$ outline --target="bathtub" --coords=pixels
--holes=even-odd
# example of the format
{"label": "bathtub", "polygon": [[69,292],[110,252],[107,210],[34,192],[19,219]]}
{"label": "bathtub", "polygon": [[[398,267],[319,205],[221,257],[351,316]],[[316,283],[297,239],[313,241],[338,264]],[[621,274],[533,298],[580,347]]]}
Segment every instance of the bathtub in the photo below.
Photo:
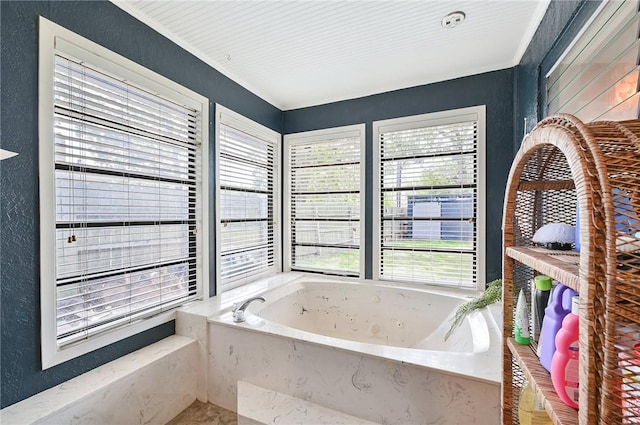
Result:
{"label": "bathtub", "polygon": [[492,315],[485,311],[473,313],[446,342],[443,338],[451,324],[450,320],[458,306],[470,298],[454,292],[358,281],[337,281],[306,276],[260,294],[267,300],[263,303],[254,302],[247,308],[244,323],[234,323],[230,309],[210,317],[210,401],[236,411],[236,386],[238,381],[245,381],[379,423],[426,423],[437,418],[443,423],[499,423],[501,367],[500,331]]}
{"label": "bathtub", "polygon": [[239,324],[233,323],[230,311],[211,319],[217,322],[250,330],[338,348],[445,371],[492,382],[501,382],[500,363],[497,359],[500,354],[499,330],[487,312],[473,314],[445,341],[444,337],[451,324],[451,320],[458,306],[470,298],[452,292],[370,283],[330,280],[317,280],[306,277],[261,294],[266,300],[265,304],[256,302],[250,305],[246,312],[246,322]]}

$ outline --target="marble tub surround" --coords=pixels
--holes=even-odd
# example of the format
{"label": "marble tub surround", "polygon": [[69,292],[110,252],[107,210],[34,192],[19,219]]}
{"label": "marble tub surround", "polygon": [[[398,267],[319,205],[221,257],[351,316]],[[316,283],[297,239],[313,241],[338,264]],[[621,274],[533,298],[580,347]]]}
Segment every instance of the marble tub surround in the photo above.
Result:
{"label": "marble tub surround", "polygon": [[234,303],[241,302],[251,297],[280,287],[296,280],[303,278],[306,274],[298,272],[290,272],[286,273],[279,273],[256,281],[231,290],[226,291],[219,295],[207,299],[193,302],[179,308],[178,311],[186,312],[192,315],[207,317],[218,314],[226,310],[230,310]]}
{"label": "marble tub surround", "polygon": [[[386,345],[364,340],[355,341],[308,331],[315,329],[300,327],[297,319],[306,313],[303,308],[262,313],[262,308],[268,308],[272,301],[286,298],[303,281],[313,279],[315,283],[332,283],[335,279],[297,273],[286,273],[180,308],[176,322],[176,332],[199,340],[199,354],[207,353],[207,363],[198,382],[198,399],[238,412],[238,380],[372,422],[388,424],[428,423],[447,424],[480,424],[499,423],[500,399],[500,330],[493,315],[487,311],[478,313],[462,333],[456,332],[452,341],[445,344],[442,338],[449,325],[442,312],[433,307],[438,324],[429,324],[429,333],[411,336],[412,341],[402,344]],[[246,310],[246,323],[234,324],[231,315],[231,305],[257,295],[266,296],[267,304],[254,303]],[[458,305],[475,295],[446,290],[434,290],[436,294],[455,297]],[[357,312],[356,322],[365,322],[365,329],[373,330],[370,317]],[[394,307],[377,303],[375,310],[394,312]],[[378,334],[386,332],[390,340],[397,336],[381,325]],[[410,320],[405,316],[399,320],[401,327],[410,326]],[[430,303],[423,300],[412,308],[424,309]],[[373,285],[391,286],[401,291],[413,288],[373,283]],[[359,285],[371,285],[371,281],[348,280]],[[353,313],[343,309],[342,318],[348,320]],[[289,322],[278,315],[291,315]],[[206,386],[206,399],[201,390]],[[448,305],[446,314],[454,310]],[[434,298],[432,305],[441,303]],[[411,348],[422,344],[422,349]]]}
{"label": "marble tub surround", "polygon": [[462,377],[427,368],[340,349],[232,327],[213,322],[209,326],[210,351],[209,376],[209,402],[237,412],[237,382],[243,381],[376,423],[404,425],[423,423],[446,424],[499,424],[500,398],[500,383]]}
{"label": "marble tub surround", "polygon": [[206,316],[187,310],[178,310],[176,318],[175,331],[177,335],[185,336],[192,339],[196,342],[197,346],[194,362],[198,372],[196,376],[196,397],[199,402],[207,402],[208,374],[204,372],[208,369],[208,321]]}
{"label": "marble tub surround", "polygon": [[234,303],[240,302],[256,294],[279,287],[302,277],[302,273],[293,272],[277,274],[226,292],[218,296],[203,300],[190,303],[178,309],[176,320],[176,334],[188,337],[197,341],[198,347],[197,364],[199,372],[197,378],[197,399],[202,402],[208,402],[207,390],[208,386],[208,348],[209,344],[208,331],[208,317],[231,309]]}
{"label": "marble tub surround", "polygon": [[198,347],[195,340],[182,336],[174,335],[128,355],[97,368],[57,386],[8,407],[0,411],[0,423],[9,425],[38,424],[63,424],[67,425],[96,424],[124,425],[139,424],[165,424],[192,403],[196,397],[196,377],[198,373],[196,361]]}
{"label": "marble tub surround", "polygon": [[381,425],[368,421],[311,403],[307,401],[253,385],[245,382],[238,382],[238,425],[304,424],[325,425]]}
{"label": "marble tub surround", "polygon": [[457,291],[428,290],[409,285],[392,285],[359,281],[340,281],[304,276],[262,293],[268,302],[252,304],[246,313],[246,322],[237,324],[233,322],[230,312],[225,310],[208,318],[211,322],[246,330],[281,336],[295,340],[333,347],[419,366],[491,383],[501,383],[501,333],[495,318],[489,310],[473,313],[446,342],[444,336],[449,328],[455,309],[467,299]]}

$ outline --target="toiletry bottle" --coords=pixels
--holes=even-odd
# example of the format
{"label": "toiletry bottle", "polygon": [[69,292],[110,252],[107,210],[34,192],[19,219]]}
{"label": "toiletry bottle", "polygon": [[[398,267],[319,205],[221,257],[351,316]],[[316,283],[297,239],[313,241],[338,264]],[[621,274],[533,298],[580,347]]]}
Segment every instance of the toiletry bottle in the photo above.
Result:
{"label": "toiletry bottle", "polygon": [[551,295],[550,302],[546,308],[537,348],[537,353],[541,364],[547,371],[551,371],[551,360],[556,350],[555,341],[556,334],[562,325],[562,321],[567,314],[571,311],[571,297],[578,294],[570,288],[562,284],[558,284],[554,289]]}
{"label": "toiletry bottle", "polygon": [[520,425],[552,425],[553,423],[529,383],[524,383],[520,394],[518,406],[518,416]]}
{"label": "toiletry bottle", "polygon": [[554,388],[562,401],[569,406],[578,409],[579,391],[579,340],[578,336],[579,332],[579,297],[572,297],[572,311],[564,319],[561,327],[556,336],[556,351],[552,358],[551,367],[551,377]]}
{"label": "toiletry bottle", "polygon": [[516,342],[520,344],[526,345],[530,344],[529,330],[529,326],[528,309],[526,301],[523,290],[521,290],[519,294],[516,307],[514,329],[514,337]]}
{"label": "toiletry bottle", "polygon": [[535,293],[534,300],[536,319],[536,329],[542,329],[542,324],[546,308],[548,304],[551,289],[552,285],[552,280],[549,276],[543,275],[539,275],[534,278],[536,287]]}

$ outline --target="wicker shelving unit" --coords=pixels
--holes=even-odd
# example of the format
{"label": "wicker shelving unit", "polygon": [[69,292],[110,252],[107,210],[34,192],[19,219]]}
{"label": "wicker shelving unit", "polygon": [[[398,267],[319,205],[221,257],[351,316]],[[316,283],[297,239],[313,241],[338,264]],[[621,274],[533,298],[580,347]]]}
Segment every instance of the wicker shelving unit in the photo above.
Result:
{"label": "wicker shelving unit", "polygon": [[[526,379],[531,383],[554,423],[587,425],[640,424],[640,345],[640,275],[640,120],[585,123],[570,115],[556,115],[541,121],[523,141],[512,166],[505,194],[503,233],[503,294],[504,314],[502,424],[519,424],[518,413],[519,392]],[[516,297],[523,288],[529,302],[531,298],[528,282],[537,274],[546,274],[580,292],[580,410],[575,410],[565,405],[556,395],[549,374],[540,364],[533,348],[516,344],[511,337]],[[580,235],[581,251],[553,251],[533,246],[532,238],[536,230],[547,223],[565,223],[575,225],[576,207],[580,213]]]}

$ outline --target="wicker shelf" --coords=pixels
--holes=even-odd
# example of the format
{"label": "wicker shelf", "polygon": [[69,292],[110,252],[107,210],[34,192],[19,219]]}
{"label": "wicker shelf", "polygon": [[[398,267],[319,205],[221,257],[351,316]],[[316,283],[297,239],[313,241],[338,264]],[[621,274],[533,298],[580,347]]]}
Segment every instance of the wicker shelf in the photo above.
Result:
{"label": "wicker shelf", "polygon": [[539,363],[538,358],[529,345],[521,345],[516,343],[512,338],[508,338],[507,345],[510,351],[522,370],[540,400],[542,400],[546,410],[550,417],[556,425],[578,425],[578,411],[566,405],[560,400],[555,391],[549,374]]}
{"label": "wicker shelf", "polygon": [[[577,291],[580,295],[579,348],[579,411],[566,406],[555,393],[549,374],[539,363],[538,358],[530,345],[522,346],[505,336],[503,350],[502,424],[518,425],[519,393],[526,377],[543,403],[555,425],[618,425],[640,423],[640,410],[637,406],[637,386],[620,384],[621,368],[624,382],[640,382],[640,368],[628,364],[629,353],[636,353],[640,337],[640,252],[621,254],[617,242],[623,238],[633,245],[640,245],[640,148],[640,119],[617,122],[613,121],[585,123],[570,115],[560,114],[543,119],[524,139],[514,159],[505,191],[503,222],[503,336],[512,335],[517,299],[522,292],[527,303],[531,305],[531,280],[538,274],[545,274]],[[576,208],[579,212],[581,252],[549,250],[533,246],[534,234],[544,225],[552,223],[576,224]],[[530,332],[535,337],[537,329],[531,327]]]}
{"label": "wicker shelf", "polygon": [[560,251],[534,247],[506,247],[506,254],[507,256],[536,270],[541,273],[545,274],[579,292],[579,267],[580,253],[575,251]]}

